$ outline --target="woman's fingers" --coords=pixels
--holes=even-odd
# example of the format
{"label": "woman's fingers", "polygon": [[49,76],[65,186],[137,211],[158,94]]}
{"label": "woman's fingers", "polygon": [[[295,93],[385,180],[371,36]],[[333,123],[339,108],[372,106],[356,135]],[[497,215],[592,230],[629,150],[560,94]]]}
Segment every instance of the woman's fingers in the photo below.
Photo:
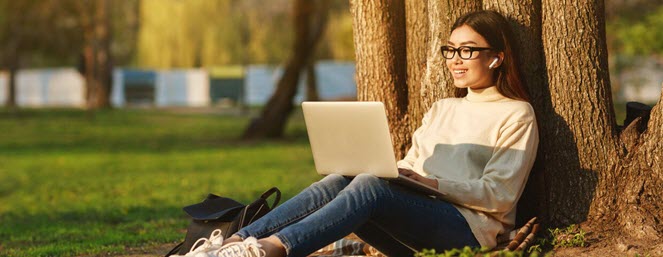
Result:
{"label": "woman's fingers", "polygon": [[398,170],[400,174],[412,179],[420,182],[429,186],[433,188],[437,188],[438,183],[437,180],[424,177],[413,171],[412,170],[399,168]]}

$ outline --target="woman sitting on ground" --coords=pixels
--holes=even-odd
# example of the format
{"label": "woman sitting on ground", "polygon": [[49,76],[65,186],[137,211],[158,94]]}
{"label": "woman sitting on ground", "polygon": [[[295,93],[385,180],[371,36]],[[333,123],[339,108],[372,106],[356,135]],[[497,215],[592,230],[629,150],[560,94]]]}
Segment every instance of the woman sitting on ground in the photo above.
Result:
{"label": "woman sitting on ground", "polygon": [[328,175],[252,224],[242,229],[219,245],[205,249],[196,249],[185,256],[203,253],[207,256],[305,256],[353,232],[362,239],[388,256],[411,256],[420,249],[434,249],[438,251],[467,246],[494,248],[500,237],[506,235],[514,228],[517,202],[523,190],[536,155],[538,136],[535,116],[519,74],[516,51],[513,44],[513,37],[506,19],[495,11],[479,11],[462,16],[454,23],[448,43],[440,49],[454,80],[454,85],[462,98],[448,98],[437,101],[424,116],[421,127],[414,132],[411,147],[405,158],[398,162],[399,172],[439,190],[448,196],[441,201],[409,190],[371,175],[362,174],[353,178],[336,175]]}

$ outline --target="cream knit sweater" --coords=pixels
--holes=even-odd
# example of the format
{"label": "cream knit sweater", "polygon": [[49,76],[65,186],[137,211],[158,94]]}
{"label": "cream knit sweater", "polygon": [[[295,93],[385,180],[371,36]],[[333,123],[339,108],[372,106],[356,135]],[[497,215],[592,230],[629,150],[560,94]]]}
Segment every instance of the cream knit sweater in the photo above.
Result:
{"label": "cream knit sweater", "polygon": [[454,204],[467,221],[473,233],[481,245],[492,248],[496,246],[498,236],[510,232],[514,227],[516,211],[516,204],[523,190],[536,155],[538,140],[538,134],[535,116],[532,107],[526,102],[509,99],[501,95],[494,86],[480,90],[470,90],[465,98],[448,98],[436,102],[423,118],[422,126],[415,131],[412,138],[412,146],[404,159],[398,162],[399,168],[410,169],[426,177],[438,179],[439,190],[447,194],[446,200]]}

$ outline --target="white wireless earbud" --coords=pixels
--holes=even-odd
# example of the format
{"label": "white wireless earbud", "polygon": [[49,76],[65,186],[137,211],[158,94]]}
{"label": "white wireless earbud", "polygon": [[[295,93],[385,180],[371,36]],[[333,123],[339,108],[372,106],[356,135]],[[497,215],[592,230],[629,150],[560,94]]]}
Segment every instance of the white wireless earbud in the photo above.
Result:
{"label": "white wireless earbud", "polygon": [[489,66],[490,70],[491,69],[495,68],[495,66],[499,60],[499,57],[495,57],[493,61]]}

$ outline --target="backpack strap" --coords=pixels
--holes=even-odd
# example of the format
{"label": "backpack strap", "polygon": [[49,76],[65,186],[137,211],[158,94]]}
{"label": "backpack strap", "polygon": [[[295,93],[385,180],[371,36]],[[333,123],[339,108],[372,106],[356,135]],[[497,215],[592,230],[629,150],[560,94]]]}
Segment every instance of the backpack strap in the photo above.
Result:
{"label": "backpack strap", "polygon": [[184,241],[181,242],[168,252],[164,257],[168,257],[170,256],[178,253],[184,243]]}
{"label": "backpack strap", "polygon": [[276,195],[275,199],[270,208],[271,209],[273,209],[279,202],[281,198],[281,194],[280,190],[276,187],[272,187],[261,195],[260,198],[267,200],[272,194],[276,193]]}

